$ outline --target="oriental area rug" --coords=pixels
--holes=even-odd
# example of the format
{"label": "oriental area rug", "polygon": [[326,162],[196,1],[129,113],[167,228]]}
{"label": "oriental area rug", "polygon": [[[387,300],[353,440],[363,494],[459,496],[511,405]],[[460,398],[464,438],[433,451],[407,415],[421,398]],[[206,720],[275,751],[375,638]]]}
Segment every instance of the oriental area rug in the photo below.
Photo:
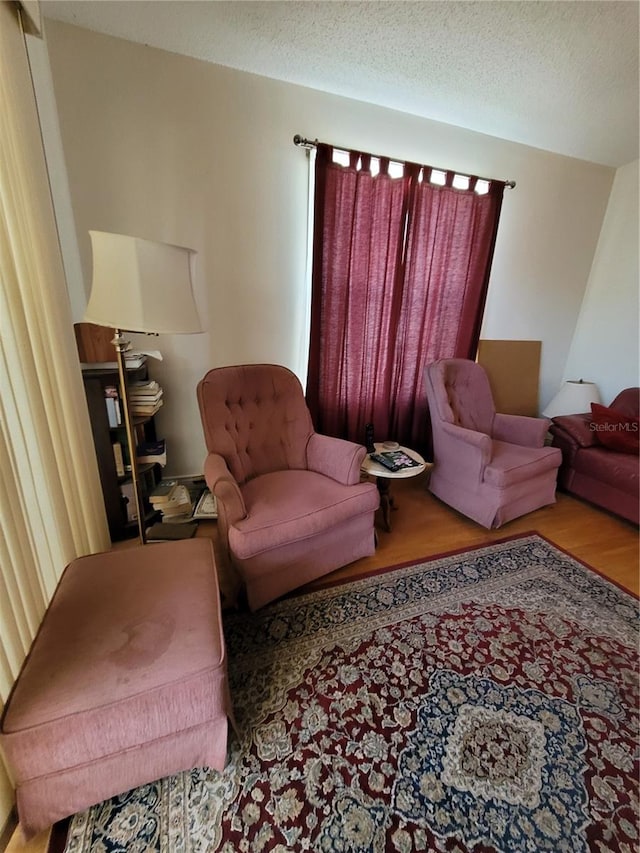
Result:
{"label": "oriental area rug", "polygon": [[530,534],[485,547],[384,571],[373,576],[274,603],[255,614],[225,613],[229,673],[239,733],[230,735],[228,767],[222,774],[202,769],[167,778],[96,806],[71,820],[66,846],[68,853],[126,852],[221,853],[308,851],[315,853],[405,853],[415,851],[547,853],[631,853],[638,850],[639,771],[638,716],[638,604],[632,597],[538,535]]}

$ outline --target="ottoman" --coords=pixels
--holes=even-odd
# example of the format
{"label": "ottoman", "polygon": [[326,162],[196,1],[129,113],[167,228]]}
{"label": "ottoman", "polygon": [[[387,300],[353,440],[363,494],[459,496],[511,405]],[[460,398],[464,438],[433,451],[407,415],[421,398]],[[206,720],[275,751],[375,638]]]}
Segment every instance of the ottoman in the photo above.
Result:
{"label": "ottoman", "polygon": [[5,707],[0,724],[0,742],[15,784],[19,819],[27,838],[58,820],[132,788],[201,765],[221,770],[225,766],[228,720],[232,720],[218,586],[212,545],[209,539],[192,539],[107,552],[76,559],[67,566]]}

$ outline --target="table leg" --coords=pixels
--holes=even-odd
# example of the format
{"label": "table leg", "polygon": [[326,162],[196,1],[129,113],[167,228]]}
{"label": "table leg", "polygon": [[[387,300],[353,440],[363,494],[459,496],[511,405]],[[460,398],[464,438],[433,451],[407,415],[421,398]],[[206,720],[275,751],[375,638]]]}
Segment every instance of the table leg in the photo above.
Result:
{"label": "table leg", "polygon": [[390,493],[390,478],[378,477],[376,481],[380,497],[380,504],[382,513],[384,529],[389,533],[391,530],[391,511],[397,509],[393,496]]}

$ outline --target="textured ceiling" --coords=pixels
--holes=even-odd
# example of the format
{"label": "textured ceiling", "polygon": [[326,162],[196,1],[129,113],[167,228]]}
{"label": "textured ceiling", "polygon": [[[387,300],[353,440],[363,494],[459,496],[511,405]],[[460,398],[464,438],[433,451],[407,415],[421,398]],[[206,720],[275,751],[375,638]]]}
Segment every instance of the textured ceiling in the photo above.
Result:
{"label": "textured ceiling", "polygon": [[582,159],[617,167],[639,157],[639,4],[634,0],[549,0],[498,0],[422,2],[296,2],[193,0],[42,0],[43,15],[101,32],[227,66],[388,107]]}

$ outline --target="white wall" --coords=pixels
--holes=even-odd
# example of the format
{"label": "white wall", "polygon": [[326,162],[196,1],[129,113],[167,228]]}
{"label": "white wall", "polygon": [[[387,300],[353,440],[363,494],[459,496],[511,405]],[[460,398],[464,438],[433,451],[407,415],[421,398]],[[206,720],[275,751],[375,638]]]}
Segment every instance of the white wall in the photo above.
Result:
{"label": "white wall", "polygon": [[306,154],[291,143],[294,134],[482,176],[517,180],[516,190],[506,190],[482,337],[543,340],[540,401],[548,400],[560,383],[593,258],[614,174],[613,170],[394,111],[209,64],[55,22],[46,21],[51,66],[86,288],[90,280],[89,228],[133,234],[192,247],[199,252],[196,296],[209,330],[207,335],[161,341],[165,362],[154,372],[165,387],[165,406],[158,415],[158,427],[168,440],[170,475],[201,471],[204,449],[195,395],[196,384],[209,367],[253,361],[275,361],[296,369],[303,326],[307,169]]}
{"label": "white wall", "polygon": [[590,277],[564,373],[566,379],[587,379],[597,384],[604,404],[609,404],[622,389],[640,385],[639,330],[639,218],[638,201],[640,161],[636,161],[617,170]]}

